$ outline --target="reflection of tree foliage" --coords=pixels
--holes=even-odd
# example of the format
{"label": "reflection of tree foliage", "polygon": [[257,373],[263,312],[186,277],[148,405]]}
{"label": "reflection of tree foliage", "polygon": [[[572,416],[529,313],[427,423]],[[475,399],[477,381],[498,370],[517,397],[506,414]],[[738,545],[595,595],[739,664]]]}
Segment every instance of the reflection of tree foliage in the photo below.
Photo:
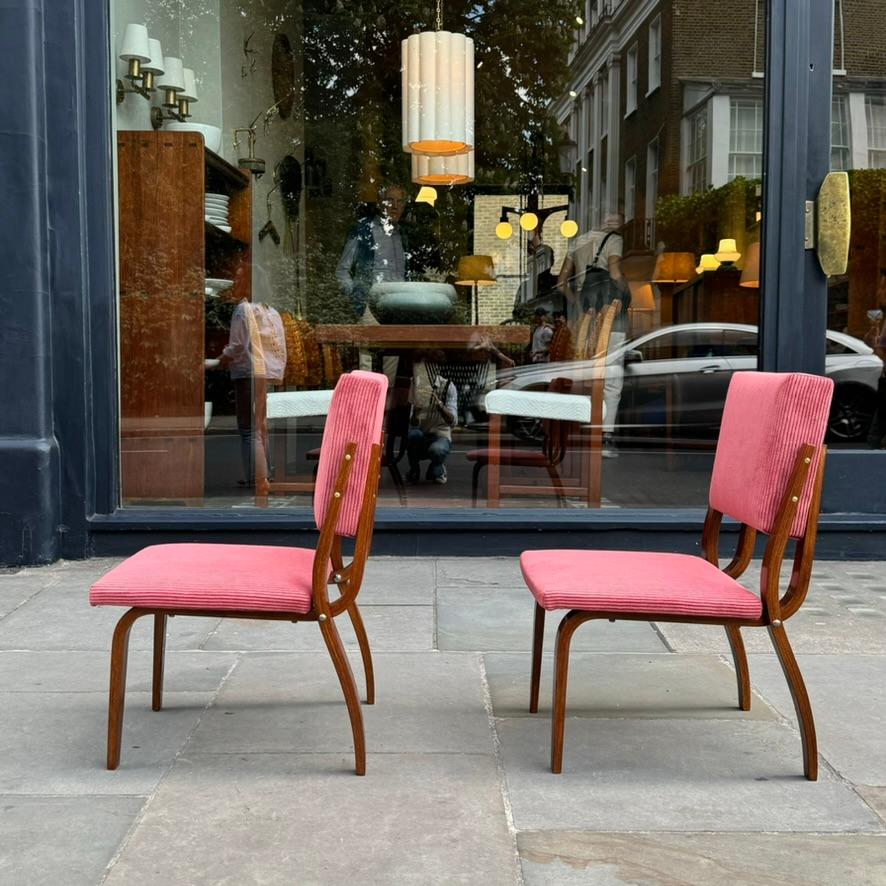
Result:
{"label": "reflection of tree foliage", "polygon": [[760,183],[739,177],[723,186],[687,195],[668,195],[660,197],[656,206],[656,234],[668,251],[689,251],[697,254],[716,253],[719,239],[723,236],[736,236],[738,223],[746,230],[754,224],[757,205],[756,193]]}
{"label": "reflection of tree foliage", "polygon": [[[323,179],[307,191],[307,267],[309,315],[322,314],[326,323],[347,315],[347,305],[336,288],[332,273],[349,229],[383,180],[400,182],[412,190],[410,156],[402,151],[401,112],[401,41],[414,32],[435,29],[435,3],[430,0],[361,0],[316,0],[304,7],[304,88],[305,146]],[[464,33],[474,39],[477,69],[475,81],[476,181],[526,192],[536,183],[560,180],[556,149],[561,136],[550,115],[550,103],[565,91],[568,78],[567,54],[573,36],[575,8],[573,0],[552,0],[543,4],[529,0],[447,1],[444,5],[444,29]],[[435,209],[412,204],[404,220],[419,277],[435,269],[454,272],[459,257],[469,251],[473,188],[440,189]]]}

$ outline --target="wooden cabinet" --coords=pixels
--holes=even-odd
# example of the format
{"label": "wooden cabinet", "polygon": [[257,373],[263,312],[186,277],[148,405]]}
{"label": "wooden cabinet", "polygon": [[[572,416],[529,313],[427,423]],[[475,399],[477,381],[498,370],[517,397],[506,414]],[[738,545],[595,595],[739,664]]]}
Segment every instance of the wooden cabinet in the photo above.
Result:
{"label": "wooden cabinet", "polygon": [[[204,480],[204,439],[205,277],[215,277],[235,280],[230,298],[250,298],[251,286],[251,178],[206,149],[200,133],[155,131],[118,132],[120,374],[122,503],[199,505],[202,501]],[[207,191],[230,195],[230,235],[206,222],[204,197]]]}

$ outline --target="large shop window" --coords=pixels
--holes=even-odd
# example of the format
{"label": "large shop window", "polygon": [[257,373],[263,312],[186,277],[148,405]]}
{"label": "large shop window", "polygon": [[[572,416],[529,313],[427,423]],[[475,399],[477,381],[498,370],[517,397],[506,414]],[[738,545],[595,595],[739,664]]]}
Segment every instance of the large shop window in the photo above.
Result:
{"label": "large shop window", "polygon": [[[343,372],[370,368],[389,379],[381,505],[425,509],[702,506],[725,393],[731,373],[755,366],[760,284],[762,113],[755,68],[754,9],[730,11],[729,52],[698,52],[697,34],[710,28],[658,13],[659,5],[589,6],[580,26],[575,2],[514,0],[507,16],[492,2],[448,3],[435,4],[293,2],[286,0],[112,0],[113,95],[118,205],[121,503],[124,507],[309,508],[329,392]],[[872,93],[866,105],[871,165],[881,147],[882,99]],[[722,83],[736,96],[729,127],[715,128],[712,108],[729,108]]]}

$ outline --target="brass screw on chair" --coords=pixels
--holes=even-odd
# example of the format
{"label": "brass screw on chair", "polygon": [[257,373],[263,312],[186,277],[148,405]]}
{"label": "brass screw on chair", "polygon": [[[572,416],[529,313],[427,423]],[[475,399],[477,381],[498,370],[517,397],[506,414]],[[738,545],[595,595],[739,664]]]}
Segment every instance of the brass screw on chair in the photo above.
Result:
{"label": "brass screw on chair", "polygon": [[337,582],[341,582],[343,576],[339,573],[335,573],[333,576],[334,581]]}
{"label": "brass screw on chair", "polygon": [[782,621],[779,619],[774,619],[771,623],[773,627],[777,628],[782,626]]}
{"label": "brass screw on chair", "polygon": [[337,491],[335,491],[333,496],[335,499],[339,499],[341,496],[341,492]]}
{"label": "brass screw on chair", "polygon": [[797,503],[799,499],[798,496],[792,496],[792,499],[791,499],[793,503]]}
{"label": "brass screw on chair", "polygon": [[352,458],[351,454],[346,454],[344,457],[345,461],[350,461]]}
{"label": "brass screw on chair", "polygon": [[327,621],[327,616],[328,615],[320,613],[318,617],[318,621],[323,622]]}

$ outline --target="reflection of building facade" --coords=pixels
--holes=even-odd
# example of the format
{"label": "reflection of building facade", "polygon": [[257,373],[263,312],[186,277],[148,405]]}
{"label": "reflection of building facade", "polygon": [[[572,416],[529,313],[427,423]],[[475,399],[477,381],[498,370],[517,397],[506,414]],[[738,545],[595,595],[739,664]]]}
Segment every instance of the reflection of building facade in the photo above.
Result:
{"label": "reflection of building facade", "polygon": [[[619,211],[625,215],[625,251],[654,249],[657,242],[655,222],[657,199],[666,195],[688,195],[724,185],[738,177],[755,180],[762,176],[765,0],[746,0],[738,5],[706,0],[676,3],[657,0],[588,0],[571,59],[569,94],[561,98],[555,111],[579,147],[576,175],[579,217],[584,225],[597,226],[608,213]],[[835,5],[834,84],[831,165],[833,169],[886,168],[886,84],[883,59],[886,55],[886,8],[875,0],[837,0]]]}

